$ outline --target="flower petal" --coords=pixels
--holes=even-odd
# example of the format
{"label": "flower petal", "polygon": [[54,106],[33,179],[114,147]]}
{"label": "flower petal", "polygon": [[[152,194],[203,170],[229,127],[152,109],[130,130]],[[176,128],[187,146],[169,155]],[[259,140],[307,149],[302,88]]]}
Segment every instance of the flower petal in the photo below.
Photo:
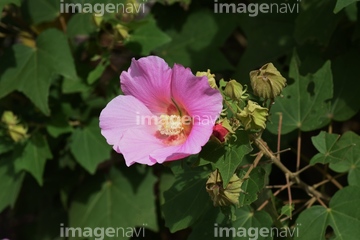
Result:
{"label": "flower petal", "polygon": [[159,139],[155,137],[155,135],[149,132],[145,132],[140,129],[129,129],[124,135],[123,139],[119,142],[119,147],[125,159],[127,167],[135,163],[145,164],[149,165],[153,165],[157,162],[152,158],[150,157],[150,153],[156,150],[164,147],[163,143]]}
{"label": "flower petal", "polygon": [[120,79],[122,91],[127,95],[131,95],[143,102],[152,112],[157,114],[164,113],[166,108],[168,107],[171,102],[170,88],[171,80],[171,73],[172,71],[164,60],[155,56],[147,56],[149,57],[144,57],[137,60],[133,59],[128,71],[121,72]]}
{"label": "flower petal", "polygon": [[181,65],[175,64],[173,68],[172,77],[171,90],[172,96],[176,103],[182,106],[189,114],[192,118],[198,118],[201,122],[203,119],[207,119],[212,122],[212,126],[214,125],[216,120],[219,116],[222,109],[222,97],[220,92],[216,89],[211,88],[209,84],[206,76],[200,77],[194,76],[189,68],[185,68]]}
{"label": "flower petal", "polygon": [[154,132],[155,130],[152,129],[153,126],[149,126],[146,121],[141,120],[143,116],[153,116],[149,109],[139,100],[132,96],[122,96],[117,96],[117,97],[110,101],[100,114],[100,126],[102,135],[106,138],[108,144],[113,145],[114,150],[120,153],[118,146],[121,139],[126,131],[130,129],[141,129],[144,131]]}
{"label": "flower petal", "polygon": [[182,144],[177,146],[173,146],[165,147],[155,150],[149,155],[159,163],[162,163],[166,161],[171,161],[181,159],[193,154],[196,154],[200,152],[202,147],[207,143],[212,133],[212,127],[209,123],[203,126],[200,124],[195,124],[192,129],[186,141]]}

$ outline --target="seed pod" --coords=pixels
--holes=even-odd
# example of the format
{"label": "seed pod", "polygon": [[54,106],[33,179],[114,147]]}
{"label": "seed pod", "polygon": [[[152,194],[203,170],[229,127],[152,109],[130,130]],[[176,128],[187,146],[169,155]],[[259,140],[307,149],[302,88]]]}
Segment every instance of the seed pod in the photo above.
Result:
{"label": "seed pod", "polygon": [[240,120],[246,131],[247,130],[252,129],[254,130],[265,129],[266,125],[266,122],[268,114],[268,110],[269,109],[262,107],[255,102],[249,100],[247,105],[241,112],[237,114],[238,119]]}
{"label": "seed pod", "polygon": [[197,72],[196,75],[198,77],[206,76],[208,79],[209,84],[211,88],[217,88],[216,79],[215,81],[215,76],[213,73],[212,75],[210,71],[208,68],[207,72]]}
{"label": "seed pod", "polygon": [[275,67],[272,63],[268,63],[263,66],[258,70],[251,71],[250,74],[251,85],[255,95],[261,97],[265,99],[272,99],[280,95],[283,89],[286,85],[286,80],[281,74]]}
{"label": "seed pod", "polygon": [[234,100],[244,100],[248,98],[248,94],[246,92],[246,86],[244,90],[244,88],[240,83],[235,80],[230,80],[226,85],[224,91],[225,95],[229,97]]}
{"label": "seed pod", "polygon": [[241,188],[243,181],[235,174],[232,176],[228,184],[224,190],[223,186],[223,182],[220,174],[218,170],[215,170],[215,171],[211,173],[208,180],[206,184],[206,189],[210,196],[213,202],[214,206],[227,206],[232,205],[239,206],[239,197],[241,192],[244,192]]}

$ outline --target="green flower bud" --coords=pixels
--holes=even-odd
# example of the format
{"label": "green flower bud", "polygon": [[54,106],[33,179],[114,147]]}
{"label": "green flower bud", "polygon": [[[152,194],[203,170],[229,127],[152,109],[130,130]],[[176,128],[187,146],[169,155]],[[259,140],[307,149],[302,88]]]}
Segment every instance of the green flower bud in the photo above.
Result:
{"label": "green flower bud", "polygon": [[10,111],[5,111],[2,116],[1,121],[7,125],[9,136],[16,142],[18,142],[26,138],[27,136],[27,129],[24,125],[20,124],[19,125],[19,121],[16,115],[12,114],[14,113]]}
{"label": "green flower bud", "polygon": [[225,206],[234,205],[238,206],[239,204],[239,197],[241,192],[244,192],[241,188],[243,181],[235,174],[232,176],[228,184],[224,190],[223,186],[223,182],[220,174],[217,169],[215,171],[211,173],[208,180],[206,184],[206,189],[210,196],[213,202],[214,206]]}
{"label": "green flower bud", "polygon": [[268,109],[263,107],[262,107],[255,102],[249,100],[247,105],[237,116],[246,129],[244,130],[252,129],[254,130],[265,129],[266,125],[266,122],[268,114]]}
{"label": "green flower bud", "polygon": [[212,75],[210,71],[208,68],[207,72],[199,72],[199,70],[196,74],[197,77],[201,77],[206,76],[208,79],[209,84],[211,88],[217,88],[216,79],[215,81],[215,76],[213,73]]}
{"label": "green flower bud", "polygon": [[275,67],[272,63],[268,63],[261,67],[259,70],[251,71],[250,74],[251,85],[255,95],[267,99],[272,99],[280,95],[283,89],[286,85],[286,80],[281,74]]}
{"label": "green flower bud", "polygon": [[17,116],[14,115],[13,112],[9,111],[4,111],[2,116],[1,121],[7,125],[15,125],[19,122]]}
{"label": "green flower bud", "polygon": [[246,86],[244,90],[243,86],[240,83],[235,80],[230,80],[226,85],[224,91],[225,95],[229,96],[231,99],[236,100],[244,100],[248,98],[248,94],[246,92]]}

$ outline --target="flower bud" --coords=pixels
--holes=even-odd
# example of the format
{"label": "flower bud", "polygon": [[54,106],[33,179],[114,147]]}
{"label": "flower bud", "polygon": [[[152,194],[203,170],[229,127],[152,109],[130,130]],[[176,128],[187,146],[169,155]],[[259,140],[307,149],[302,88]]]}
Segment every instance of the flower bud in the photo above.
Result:
{"label": "flower bud", "polygon": [[237,115],[242,124],[245,128],[245,130],[253,129],[254,130],[265,129],[266,125],[266,122],[268,114],[268,109],[263,107],[262,107],[255,102],[249,100],[247,106],[239,113]]}
{"label": "flower bud", "polygon": [[251,85],[255,95],[267,99],[272,99],[280,95],[283,89],[286,85],[286,80],[281,74],[275,67],[272,63],[268,63],[263,66],[258,70],[251,71],[250,74]]}
{"label": "flower bud", "polygon": [[220,174],[218,170],[215,170],[215,171],[211,173],[208,180],[206,184],[206,189],[210,196],[213,202],[214,206],[225,206],[234,205],[238,206],[239,204],[239,197],[241,192],[244,192],[241,188],[243,181],[235,174],[232,176],[228,184],[224,190],[223,186],[223,182]]}
{"label": "flower bud", "polygon": [[222,124],[215,124],[213,128],[213,133],[212,133],[221,143],[225,142],[226,137],[229,132]]}
{"label": "flower bud", "polygon": [[24,125],[20,124],[18,118],[10,111],[5,111],[2,116],[1,121],[7,125],[9,136],[16,142],[18,142],[26,138],[27,136],[27,129]]}
{"label": "flower bud", "polygon": [[234,100],[236,100],[247,99],[248,95],[246,92],[246,86],[244,90],[243,86],[240,83],[235,80],[230,80],[226,85],[224,91],[225,95],[229,97]]}
{"label": "flower bud", "polygon": [[213,73],[212,75],[210,71],[208,68],[207,72],[199,72],[199,70],[196,74],[197,77],[201,77],[206,76],[208,79],[209,84],[211,88],[217,88],[215,77],[215,76]]}
{"label": "flower bud", "polygon": [[13,113],[14,112],[8,111],[4,111],[2,116],[1,121],[7,125],[14,125],[18,123],[17,115],[16,117]]}

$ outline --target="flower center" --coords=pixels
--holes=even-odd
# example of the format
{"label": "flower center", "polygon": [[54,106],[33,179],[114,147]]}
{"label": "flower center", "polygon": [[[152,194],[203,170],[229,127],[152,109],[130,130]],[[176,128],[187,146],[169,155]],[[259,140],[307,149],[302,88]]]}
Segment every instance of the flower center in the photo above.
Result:
{"label": "flower center", "polygon": [[160,133],[164,135],[171,136],[177,135],[181,133],[184,129],[182,124],[182,120],[180,116],[176,115],[172,115],[162,114],[161,116],[160,114],[159,120],[157,124],[157,128]]}

